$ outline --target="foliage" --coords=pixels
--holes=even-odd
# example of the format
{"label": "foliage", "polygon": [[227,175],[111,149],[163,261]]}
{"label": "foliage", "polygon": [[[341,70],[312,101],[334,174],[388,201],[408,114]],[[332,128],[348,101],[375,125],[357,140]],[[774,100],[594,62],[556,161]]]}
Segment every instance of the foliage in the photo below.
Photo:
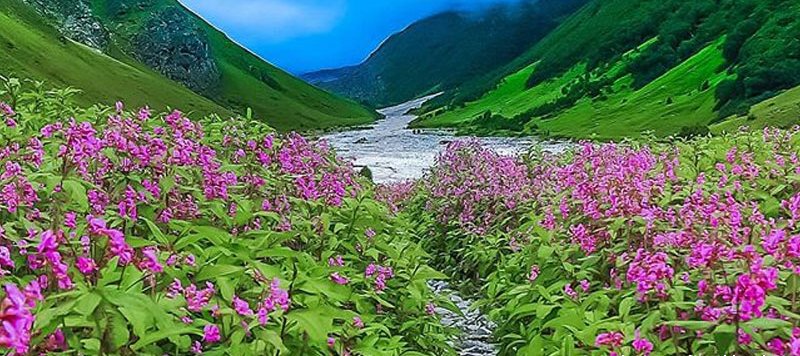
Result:
{"label": "foliage", "polygon": [[498,156],[470,143],[453,143],[406,201],[403,213],[420,219],[420,228],[427,233],[422,244],[435,247],[437,265],[482,287],[480,304],[499,325],[495,335],[504,355],[575,354],[797,354],[800,349],[797,302],[800,249],[800,127],[790,130],[769,129],[673,142],[580,143],[568,154],[556,157],[536,151],[520,159]]}
{"label": "foliage", "polygon": [[115,108],[76,109],[69,104],[71,92],[29,91],[18,81],[9,81],[0,104],[0,264],[2,274],[0,346],[22,355],[62,351],[83,354],[231,354],[348,355],[447,354],[449,333],[428,311],[435,300],[426,281],[445,277],[426,265],[427,254],[409,238],[407,221],[392,216],[384,205],[374,200],[371,184],[360,180],[351,166],[338,160],[325,143],[313,143],[296,134],[277,135],[267,126],[248,119],[224,120],[209,118],[194,123],[179,111],[155,115],[145,108],[127,112],[119,102]]}

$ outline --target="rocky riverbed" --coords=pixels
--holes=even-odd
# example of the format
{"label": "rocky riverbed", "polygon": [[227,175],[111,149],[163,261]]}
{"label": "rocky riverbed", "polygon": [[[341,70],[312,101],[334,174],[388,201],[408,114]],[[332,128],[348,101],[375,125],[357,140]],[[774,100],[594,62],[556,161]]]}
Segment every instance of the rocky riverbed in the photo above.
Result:
{"label": "rocky riverbed", "polygon": [[452,341],[452,345],[461,356],[486,356],[497,355],[497,351],[492,343],[492,334],[495,324],[490,321],[487,316],[483,314],[478,310],[472,308],[472,301],[461,296],[455,291],[451,289],[448,283],[443,281],[435,281],[430,283],[430,288],[438,295],[448,297],[457,307],[461,313],[459,314],[444,308],[437,307],[436,312],[445,326],[454,327],[462,332]]}
{"label": "rocky riverbed", "polygon": [[567,146],[563,142],[541,142],[531,137],[455,137],[452,132],[443,130],[412,130],[407,128],[408,124],[416,118],[410,111],[420,107],[435,95],[410,101],[393,107],[378,110],[386,117],[365,128],[332,133],[321,137],[330,143],[341,156],[352,159],[357,167],[368,167],[372,171],[375,182],[380,183],[401,181],[421,177],[434,162],[437,155],[448,143],[455,140],[471,138],[479,141],[484,145],[502,154],[515,154],[526,151],[534,144],[540,144],[545,151],[562,152]]}

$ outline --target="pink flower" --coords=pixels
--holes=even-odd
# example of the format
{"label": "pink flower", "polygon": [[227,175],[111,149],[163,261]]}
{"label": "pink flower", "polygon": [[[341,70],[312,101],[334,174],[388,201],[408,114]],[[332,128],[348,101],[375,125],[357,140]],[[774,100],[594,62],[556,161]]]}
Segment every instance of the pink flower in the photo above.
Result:
{"label": "pink flower", "polygon": [[746,346],[751,344],[752,340],[752,336],[747,333],[743,330],[738,328],[737,337],[739,344],[744,345]]}
{"label": "pink flower", "polygon": [[636,330],[634,340],[632,345],[635,351],[646,356],[652,352],[654,347],[652,343],[645,338],[641,338],[639,330]]}
{"label": "pink flower", "polygon": [[431,303],[427,303],[426,306],[425,310],[428,315],[432,316],[436,314],[436,306],[434,303],[430,302]]}
{"label": "pink flower", "polygon": [[266,326],[268,322],[269,318],[269,312],[265,307],[264,309],[263,307],[258,309],[257,314],[257,318],[261,326]]}
{"label": "pink flower", "polygon": [[639,294],[640,298],[644,299],[648,294],[653,293],[659,296],[663,296],[666,292],[664,282],[670,281],[674,274],[674,270],[669,263],[667,255],[662,252],[652,253],[643,249],[638,249],[634,259],[631,263],[626,276],[628,281],[635,283]]}
{"label": "pink flower", "polygon": [[[0,246],[0,268],[8,268],[12,269],[15,268],[15,264],[13,260],[11,258],[11,254],[9,250],[6,246]],[[2,271],[1,275],[7,273],[6,271]]]}
{"label": "pink flower", "polygon": [[333,348],[334,347],[336,342],[335,338],[331,337],[328,337],[327,342],[327,344],[329,348]]}
{"label": "pink flower", "polygon": [[183,290],[187,303],[187,309],[193,312],[197,312],[203,309],[208,304],[210,300],[216,293],[213,285],[208,282],[207,281],[206,288],[202,289],[198,289],[194,284],[191,284]]}
{"label": "pink flower", "polygon": [[613,348],[621,346],[624,339],[624,335],[619,332],[609,332],[607,333],[602,333],[597,336],[595,342],[595,346],[599,347],[604,346],[608,346]]}
{"label": "pink flower", "polygon": [[578,296],[576,291],[572,288],[571,284],[566,284],[564,287],[564,293],[569,297],[573,299],[576,299]]}
{"label": "pink flower", "polygon": [[94,260],[90,258],[82,256],[79,256],[77,259],[76,266],[81,273],[85,275],[90,275],[97,271],[97,266]]}
{"label": "pink flower", "polygon": [[233,298],[233,306],[235,310],[239,315],[244,316],[252,316],[254,313],[252,309],[250,309],[250,307],[247,302],[234,295]]}
{"label": "pink flower", "polygon": [[34,317],[30,310],[31,306],[31,301],[13,284],[6,284],[4,288],[6,295],[0,304],[0,337],[0,346],[14,349],[17,354],[27,354],[29,350],[31,335],[31,331],[34,321]]}
{"label": "pink flower", "polygon": [[197,355],[202,354],[203,350],[202,344],[198,341],[194,341],[192,344],[190,351],[191,352]]}
{"label": "pink flower", "polygon": [[584,279],[585,280],[583,280],[579,282],[581,288],[584,293],[588,292],[590,287],[590,283],[589,281]]}
{"label": "pink flower", "polygon": [[349,283],[349,279],[340,275],[338,272],[335,272],[330,275],[330,279],[337,284],[341,285],[345,285]]}
{"label": "pink flower", "polygon": [[159,262],[157,254],[158,254],[158,249],[151,247],[142,250],[143,259],[139,264],[139,268],[143,270],[147,270],[153,273],[159,273],[163,272],[163,265]]}
{"label": "pink flower", "polygon": [[196,266],[196,259],[194,255],[193,254],[189,254],[185,257],[184,262],[185,264],[189,266],[194,267]]}
{"label": "pink flower", "polygon": [[220,331],[216,325],[212,324],[208,324],[203,328],[204,333],[203,337],[203,341],[207,343],[216,343],[221,340]]}
{"label": "pink flower", "polygon": [[[109,239],[109,248],[112,255],[119,257],[119,263],[124,266],[129,264],[133,261],[134,251],[127,243],[122,232],[114,229],[105,229],[102,231]],[[158,269],[158,266],[152,265],[151,267]]]}
{"label": "pink flower", "polygon": [[328,263],[330,267],[340,267],[344,266],[344,262],[343,257],[339,255],[334,258],[333,257],[329,258]]}
{"label": "pink flower", "polygon": [[363,321],[359,316],[355,316],[354,318],[353,316],[353,325],[358,329],[362,329],[366,326],[365,325]]}
{"label": "pink flower", "polygon": [[531,265],[530,272],[528,278],[529,282],[533,282],[538,278],[540,271],[538,266],[537,265],[533,265],[532,267]]}
{"label": "pink flower", "polygon": [[44,344],[44,348],[48,351],[52,352],[62,350],[67,350],[68,346],[63,331],[59,328],[54,332],[47,337]]}
{"label": "pink flower", "polygon": [[767,342],[767,346],[770,352],[776,355],[785,355],[787,350],[787,346],[785,342],[780,338],[776,337]]}
{"label": "pink flower", "polygon": [[71,229],[75,229],[77,226],[77,214],[73,212],[68,212],[65,214],[65,218],[64,225]]}

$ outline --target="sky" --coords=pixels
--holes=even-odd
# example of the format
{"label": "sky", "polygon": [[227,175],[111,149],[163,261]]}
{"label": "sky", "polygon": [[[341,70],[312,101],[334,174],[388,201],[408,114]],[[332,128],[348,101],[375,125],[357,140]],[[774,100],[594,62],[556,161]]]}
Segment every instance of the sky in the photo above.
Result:
{"label": "sky", "polygon": [[515,2],[519,0],[180,0],[188,7],[228,34],[232,38],[277,66],[296,74],[300,74],[321,69],[336,68],[360,63],[385,39],[392,34],[401,30],[415,21],[440,12],[453,9],[464,10],[473,10],[499,3]]}

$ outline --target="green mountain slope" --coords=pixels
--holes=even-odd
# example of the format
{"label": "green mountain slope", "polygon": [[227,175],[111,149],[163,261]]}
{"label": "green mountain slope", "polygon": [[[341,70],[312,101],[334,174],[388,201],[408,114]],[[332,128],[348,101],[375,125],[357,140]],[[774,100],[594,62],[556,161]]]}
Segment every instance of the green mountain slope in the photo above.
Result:
{"label": "green mountain slope", "polygon": [[[74,2],[63,0],[23,3],[18,0],[0,2],[0,74],[43,80],[55,86],[70,86],[83,90],[78,99],[86,104],[122,100],[132,105],[149,105],[160,108],[170,105],[202,114],[218,113],[222,115],[242,114],[251,107],[255,117],[266,121],[279,130],[299,130],[365,123],[375,119],[375,113],[357,104],[315,88],[271,65],[240,46],[174,0],[95,0],[90,3]],[[66,18],[84,20],[68,22]]]}
{"label": "green mountain slope", "polygon": [[587,0],[541,0],[537,1],[525,1],[520,4],[494,7],[479,13],[445,12],[419,21],[389,38],[363,63],[357,66],[305,74],[304,78],[322,87],[376,107],[392,105],[434,92],[456,90],[464,82],[491,72],[507,64],[556,27],[563,18],[584,4]]}
{"label": "green mountain slope", "polygon": [[[548,35],[503,69],[510,74],[489,84],[482,77],[466,83],[460,92],[443,101],[433,101],[427,112],[414,126],[460,126],[467,132],[491,133],[501,131],[533,132],[563,136],[613,138],[638,135],[646,131],[661,135],[701,133],[736,114],[746,116],[751,106],[800,84],[800,11],[800,3],[781,0],[658,1],[652,0],[599,0],[590,2]],[[800,118],[760,119],[763,111],[753,109],[751,120],[785,126],[797,123]],[[790,101],[778,101],[772,105],[782,105]]]}

